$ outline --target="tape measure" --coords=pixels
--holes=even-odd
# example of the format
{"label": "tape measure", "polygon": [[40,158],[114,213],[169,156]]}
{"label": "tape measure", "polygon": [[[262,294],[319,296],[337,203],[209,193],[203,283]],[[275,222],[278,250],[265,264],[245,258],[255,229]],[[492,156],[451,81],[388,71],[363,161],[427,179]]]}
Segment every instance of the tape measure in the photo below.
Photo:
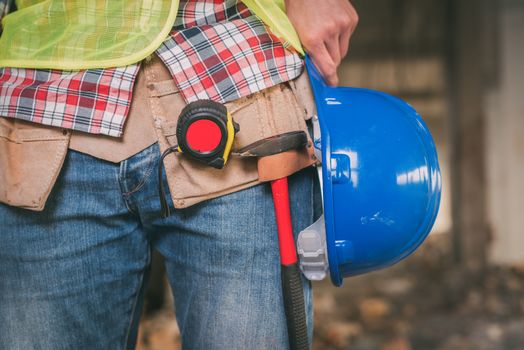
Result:
{"label": "tape measure", "polygon": [[178,144],[178,150],[193,159],[218,169],[223,168],[226,163],[231,152],[235,134],[239,132],[239,128],[238,124],[234,122],[231,116],[223,104],[210,100],[199,100],[188,104],[182,111],[179,117],[177,125],[176,133]]}

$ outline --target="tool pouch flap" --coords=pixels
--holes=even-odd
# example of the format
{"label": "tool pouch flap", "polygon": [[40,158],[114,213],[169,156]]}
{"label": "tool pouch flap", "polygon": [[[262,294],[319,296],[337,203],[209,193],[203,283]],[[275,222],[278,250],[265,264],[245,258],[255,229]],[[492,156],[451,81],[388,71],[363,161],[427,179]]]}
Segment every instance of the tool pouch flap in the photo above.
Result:
{"label": "tool pouch flap", "polygon": [[0,202],[15,206],[37,211],[43,210],[45,202],[57,178],[66,155],[70,136],[68,132],[55,128],[42,126],[0,117],[0,168]]}
{"label": "tool pouch flap", "polygon": [[[284,169],[287,174],[297,171],[314,162],[305,150],[292,152],[303,154],[298,162],[289,162],[289,159],[297,160],[296,156],[287,154],[286,164],[294,164],[294,167],[282,166],[282,154],[263,158],[231,156],[224,169],[214,169],[191,159],[180,153],[172,153],[165,158],[164,164],[171,196],[175,207],[182,208],[213,198],[240,190],[281,175]],[[292,131],[307,131],[305,110],[299,104],[296,96],[289,84],[282,84],[225,104],[234,121],[240,125],[240,131],[235,137],[233,152],[237,151],[260,140]],[[158,79],[161,75],[167,79],[171,77],[151,70],[159,68],[150,65],[146,71],[149,80],[151,109],[153,113],[161,152],[177,144],[176,135],[177,118],[185,104],[181,96],[177,92],[160,94],[155,93],[157,86],[162,87],[162,81]],[[262,161],[270,157],[273,161]]]}

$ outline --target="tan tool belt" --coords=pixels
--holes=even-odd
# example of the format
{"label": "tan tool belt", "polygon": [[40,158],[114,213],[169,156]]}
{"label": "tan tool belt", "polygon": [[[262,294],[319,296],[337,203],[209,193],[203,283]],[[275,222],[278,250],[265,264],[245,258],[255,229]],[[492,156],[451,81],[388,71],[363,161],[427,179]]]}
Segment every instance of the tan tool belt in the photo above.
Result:
{"label": "tan tool belt", "polygon": [[[63,164],[68,148],[117,163],[139,152],[157,141],[162,152],[170,146],[177,144],[175,133],[178,115],[185,105],[168,71],[156,56],[144,63],[136,81],[131,108],[122,139],[70,131],[12,119],[0,118],[0,202],[15,206],[38,211],[42,210]],[[170,154],[164,161],[171,197],[176,208],[184,208],[202,201],[236,191],[270,180],[291,174],[315,162],[311,148],[258,159],[232,157],[224,169],[214,169],[188,159],[182,154]],[[306,120],[314,114],[314,104],[307,78],[304,73],[300,78],[288,83],[284,83],[226,104],[233,118],[240,126],[240,131],[236,136],[233,150],[238,149],[264,138],[290,131],[307,130]]]}

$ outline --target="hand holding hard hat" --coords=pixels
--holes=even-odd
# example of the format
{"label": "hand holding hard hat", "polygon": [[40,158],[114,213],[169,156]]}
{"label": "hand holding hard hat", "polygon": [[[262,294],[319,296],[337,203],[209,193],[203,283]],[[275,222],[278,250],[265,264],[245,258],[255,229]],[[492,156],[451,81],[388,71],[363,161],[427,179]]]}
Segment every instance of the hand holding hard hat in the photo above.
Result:
{"label": "hand holding hard hat", "polygon": [[324,278],[328,270],[335,285],[341,286],[343,278],[368,272],[389,266],[402,260],[416,250],[428,235],[435,221],[439,207],[441,191],[441,177],[435,144],[426,125],[418,113],[408,104],[397,98],[381,92],[358,88],[327,86],[310,59],[305,59],[317,108],[317,115],[314,119],[314,141],[317,157],[323,161],[320,170],[323,199],[324,215],[314,224],[300,233],[297,243],[301,269],[307,278],[315,280]]}

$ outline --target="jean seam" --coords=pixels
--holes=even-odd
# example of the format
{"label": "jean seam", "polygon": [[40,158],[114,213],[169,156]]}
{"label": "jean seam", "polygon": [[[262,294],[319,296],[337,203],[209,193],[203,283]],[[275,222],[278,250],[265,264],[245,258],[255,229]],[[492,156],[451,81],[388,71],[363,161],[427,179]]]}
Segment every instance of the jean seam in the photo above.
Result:
{"label": "jean seam", "polygon": [[[129,344],[129,337],[131,333],[131,329],[133,326],[136,311],[139,299],[142,294],[142,289],[144,286],[144,278],[145,272],[140,273],[140,274],[138,286],[133,302],[132,310],[131,313],[126,333],[124,345],[124,349],[127,349]],[[150,249],[148,249],[147,252],[146,263],[149,264],[150,258]]]}
{"label": "jean seam", "polygon": [[145,183],[151,174],[154,167],[153,164],[155,161],[155,157],[152,157],[147,166],[147,170],[136,186],[133,189],[123,193],[124,196],[129,196],[141,189],[145,184]]}
{"label": "jean seam", "polygon": [[138,214],[131,206],[129,202],[129,198],[125,194],[127,191],[126,181],[125,180],[126,176],[127,160],[125,160],[120,163],[120,168],[118,176],[118,180],[122,197],[125,206],[130,213],[134,214]]}

